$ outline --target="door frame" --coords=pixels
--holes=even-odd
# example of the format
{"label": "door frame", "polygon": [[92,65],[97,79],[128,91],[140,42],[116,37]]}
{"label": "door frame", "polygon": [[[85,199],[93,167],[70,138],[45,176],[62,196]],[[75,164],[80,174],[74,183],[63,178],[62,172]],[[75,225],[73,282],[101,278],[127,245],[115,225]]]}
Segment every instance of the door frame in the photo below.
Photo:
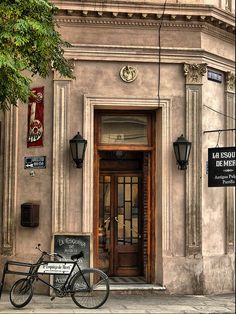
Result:
{"label": "door frame", "polygon": [[[156,245],[153,250],[153,270],[155,273],[152,282],[162,284],[164,283],[163,264],[165,256],[171,256],[173,251],[173,238],[172,234],[173,224],[172,183],[173,151],[172,142],[173,144],[172,123],[172,100],[168,98],[139,97],[139,95],[129,97],[113,96],[107,96],[96,94],[83,94],[83,125],[82,129],[83,133],[83,137],[87,139],[87,145],[85,157],[83,165],[82,200],[82,210],[81,214],[82,224],[80,229],[82,233],[91,235],[91,266],[94,266],[93,235],[94,213],[95,199],[94,190],[95,180],[94,176],[95,160],[94,137],[94,111],[97,109],[128,110],[150,110],[156,112],[156,151],[151,154],[157,155],[155,167],[156,167],[155,180],[157,181],[153,193],[157,195],[155,204],[153,204],[156,212],[154,225],[155,229]],[[67,177],[63,177],[62,184],[69,185]],[[60,147],[60,143],[54,142]]]}
{"label": "door frame", "polygon": [[[99,114],[107,112],[120,115],[120,110],[96,110],[94,114],[94,120],[95,124],[94,131],[94,199],[93,226],[93,261],[95,268],[98,264],[98,232],[99,210],[99,179],[100,169],[99,164],[100,162],[99,151],[112,151],[116,150],[129,151],[135,151],[146,152],[147,166],[147,176],[146,180],[147,198],[146,203],[147,211],[146,216],[147,214],[147,257],[146,270],[144,270],[146,282],[152,284],[155,280],[155,267],[156,245],[156,232],[155,228],[156,214],[156,174],[156,127],[156,111],[148,111],[142,110],[132,111],[132,113],[143,114],[149,114],[150,116],[148,135],[152,141],[147,145],[129,145],[99,145],[98,141],[99,127]],[[130,112],[130,110],[125,110],[125,113]]]}

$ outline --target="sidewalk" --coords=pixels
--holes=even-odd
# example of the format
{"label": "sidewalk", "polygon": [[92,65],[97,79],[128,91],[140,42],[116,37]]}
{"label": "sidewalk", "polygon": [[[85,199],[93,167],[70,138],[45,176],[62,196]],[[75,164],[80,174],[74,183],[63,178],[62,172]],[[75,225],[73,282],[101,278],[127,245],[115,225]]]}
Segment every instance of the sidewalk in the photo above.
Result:
{"label": "sidewalk", "polygon": [[100,309],[92,310],[87,310],[79,308],[75,305],[71,298],[67,297],[61,299],[57,298],[52,302],[48,296],[34,295],[32,300],[25,308],[19,309],[15,309],[10,303],[8,294],[4,293],[0,301],[0,313],[46,313],[70,314],[71,313],[123,313],[136,314],[167,313],[171,314],[178,313],[235,313],[235,298],[233,294],[203,296],[201,295],[176,296],[172,295],[162,295],[151,293],[144,295],[119,295],[111,294],[105,304]]}

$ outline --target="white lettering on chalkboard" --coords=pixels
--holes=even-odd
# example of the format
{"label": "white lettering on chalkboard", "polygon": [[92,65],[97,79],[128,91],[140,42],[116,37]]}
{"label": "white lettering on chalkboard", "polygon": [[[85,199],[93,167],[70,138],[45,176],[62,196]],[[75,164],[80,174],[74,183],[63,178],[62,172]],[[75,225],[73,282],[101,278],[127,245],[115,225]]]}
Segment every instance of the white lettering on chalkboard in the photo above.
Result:
{"label": "white lettering on chalkboard", "polygon": [[78,245],[82,247],[85,247],[86,245],[87,244],[79,239],[69,238],[65,238],[67,239],[59,239],[58,242],[59,246],[61,246],[65,244],[70,245],[71,245],[71,249],[72,247],[72,245]]}

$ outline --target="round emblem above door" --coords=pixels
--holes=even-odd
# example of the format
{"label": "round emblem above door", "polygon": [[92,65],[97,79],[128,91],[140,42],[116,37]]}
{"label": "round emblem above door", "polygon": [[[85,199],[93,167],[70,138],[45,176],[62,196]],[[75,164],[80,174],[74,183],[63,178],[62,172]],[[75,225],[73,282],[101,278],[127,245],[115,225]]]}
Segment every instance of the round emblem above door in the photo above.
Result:
{"label": "round emblem above door", "polygon": [[120,76],[122,80],[128,83],[130,83],[134,81],[137,77],[137,69],[131,66],[125,66],[121,68],[120,72]]}

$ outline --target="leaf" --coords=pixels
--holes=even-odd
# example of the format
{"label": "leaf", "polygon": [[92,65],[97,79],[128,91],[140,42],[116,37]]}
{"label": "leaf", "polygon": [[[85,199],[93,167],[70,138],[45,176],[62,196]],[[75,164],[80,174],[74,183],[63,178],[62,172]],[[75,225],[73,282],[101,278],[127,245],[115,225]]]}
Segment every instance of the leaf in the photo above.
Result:
{"label": "leaf", "polygon": [[31,72],[30,76],[37,74],[44,78],[49,75],[52,69],[57,70],[62,76],[74,78],[73,74],[68,62],[64,56],[64,47],[70,46],[67,42],[63,41],[60,35],[55,29],[54,17],[58,9],[47,0],[1,0],[0,5],[0,109],[9,108],[12,104],[16,106],[17,100],[27,102],[30,91],[30,78],[26,76],[24,70]]}

